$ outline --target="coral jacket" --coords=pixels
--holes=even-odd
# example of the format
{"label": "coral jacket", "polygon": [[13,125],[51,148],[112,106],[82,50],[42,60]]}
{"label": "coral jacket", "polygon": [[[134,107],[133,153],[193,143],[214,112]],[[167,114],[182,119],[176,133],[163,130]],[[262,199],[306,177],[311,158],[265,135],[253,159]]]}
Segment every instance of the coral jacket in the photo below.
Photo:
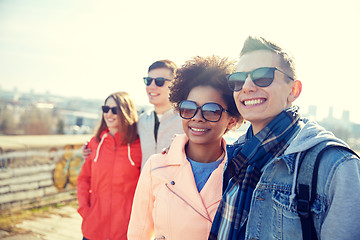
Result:
{"label": "coral jacket", "polygon": [[[135,240],[162,239],[168,239],[172,240],[183,239],[194,239],[198,240],[207,239],[211,228],[212,222],[221,199],[222,179],[223,168],[226,161],[226,157],[216,170],[215,169],[200,193],[198,192],[190,163],[187,159],[185,153],[185,145],[188,141],[187,135],[179,135],[174,140],[167,154],[157,154],[152,156],[146,163],[142,171],[136,191],[134,199],[131,217],[128,232],[128,240]],[[223,145],[225,148],[225,141],[223,140]]]}
{"label": "coral jacket", "polygon": [[98,240],[106,239],[113,240],[126,239],[128,223],[130,218],[133,197],[140,173],[141,161],[141,150],[139,138],[135,140],[133,144],[129,145],[120,145],[118,132],[114,137],[109,134],[107,130],[101,134],[101,141],[99,142],[93,137],[90,142],[91,154],[85,161],[83,165],[77,181],[77,193],[79,205],[78,211],[83,218],[82,227],[82,233],[87,239]]}

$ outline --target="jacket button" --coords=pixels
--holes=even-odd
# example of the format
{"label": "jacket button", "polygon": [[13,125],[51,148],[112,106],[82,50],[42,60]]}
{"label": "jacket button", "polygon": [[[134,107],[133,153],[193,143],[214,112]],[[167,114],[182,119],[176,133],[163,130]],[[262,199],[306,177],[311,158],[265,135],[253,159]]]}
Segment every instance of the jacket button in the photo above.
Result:
{"label": "jacket button", "polygon": [[175,185],[175,182],[173,181],[171,181],[171,185]]}

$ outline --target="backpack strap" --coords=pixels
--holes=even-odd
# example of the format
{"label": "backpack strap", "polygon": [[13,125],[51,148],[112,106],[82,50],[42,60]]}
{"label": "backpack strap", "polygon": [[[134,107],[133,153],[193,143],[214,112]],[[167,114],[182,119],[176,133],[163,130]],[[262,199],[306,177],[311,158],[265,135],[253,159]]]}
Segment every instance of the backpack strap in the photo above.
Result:
{"label": "backpack strap", "polygon": [[299,217],[300,217],[303,235],[303,240],[317,240],[317,236],[314,225],[313,220],[310,209],[315,199],[317,191],[317,183],[318,171],[321,159],[324,152],[330,148],[338,148],[343,149],[359,157],[354,151],[347,147],[337,142],[328,141],[326,142],[322,142],[303,153],[301,164],[299,167],[299,172],[297,178],[297,198],[298,204],[297,208]]}

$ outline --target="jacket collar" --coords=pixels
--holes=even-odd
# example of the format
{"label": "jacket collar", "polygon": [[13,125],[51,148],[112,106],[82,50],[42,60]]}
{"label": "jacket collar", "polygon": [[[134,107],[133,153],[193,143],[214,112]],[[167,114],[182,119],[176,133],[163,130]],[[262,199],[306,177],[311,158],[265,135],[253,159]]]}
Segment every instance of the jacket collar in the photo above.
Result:
{"label": "jacket collar", "polygon": [[110,139],[114,141],[116,145],[120,145],[120,132],[116,132],[114,136],[113,136],[109,133],[109,129],[106,129],[102,131],[100,135],[100,139],[102,139],[105,134],[108,134],[104,137],[107,139]]}
{"label": "jacket collar", "polygon": [[[222,195],[222,178],[223,170],[226,160],[226,155],[218,168],[214,170],[207,182],[199,194],[194,178],[192,169],[190,164],[186,157],[185,150],[185,145],[188,141],[188,137],[184,134],[175,136],[164,162],[168,166],[180,166],[177,172],[167,180],[166,184],[167,188],[180,198],[199,214],[209,221],[212,222],[210,214],[207,209],[214,204],[218,203],[221,199]],[[227,145],[223,138],[223,146]]]}
{"label": "jacket collar", "polygon": [[175,165],[180,164],[178,165],[186,164],[186,162],[188,162],[186,158],[185,147],[186,143],[189,141],[188,137],[184,134],[178,134],[180,135],[176,135],[171,143],[169,150],[167,154],[166,161],[169,165]]}
{"label": "jacket collar", "polygon": [[[167,120],[175,116],[178,116],[178,113],[172,108],[170,109],[162,114],[161,114],[162,116],[160,120],[160,122],[166,121]],[[155,110],[152,110],[151,115],[155,117]]]}
{"label": "jacket collar", "polygon": [[[167,154],[166,161],[169,165],[173,165],[189,163],[189,162],[186,157],[185,148],[186,143],[190,140],[189,139],[185,134],[176,134],[172,141],[169,149]],[[224,138],[222,140],[222,145],[225,152],[226,146],[226,142]]]}

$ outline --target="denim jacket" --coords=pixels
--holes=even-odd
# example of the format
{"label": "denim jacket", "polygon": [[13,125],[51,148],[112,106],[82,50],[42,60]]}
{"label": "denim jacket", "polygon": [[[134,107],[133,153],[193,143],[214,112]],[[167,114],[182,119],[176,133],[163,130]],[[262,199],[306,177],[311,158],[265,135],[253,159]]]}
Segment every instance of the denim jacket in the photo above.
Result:
{"label": "denim jacket", "polygon": [[[252,197],[250,210],[247,221],[245,239],[302,239],[301,223],[297,211],[297,204],[295,190],[297,173],[300,161],[300,153],[321,142],[329,139],[346,144],[324,129],[313,121],[303,120],[301,124],[301,129],[283,155],[270,161],[262,170],[262,175],[257,185]],[[337,149],[331,149],[322,156],[318,173],[317,195],[314,203],[311,207],[315,227],[319,239],[360,239],[360,233],[360,162],[358,158],[350,153]],[[244,142],[244,135],[232,145],[227,147],[228,159],[232,159]]]}

